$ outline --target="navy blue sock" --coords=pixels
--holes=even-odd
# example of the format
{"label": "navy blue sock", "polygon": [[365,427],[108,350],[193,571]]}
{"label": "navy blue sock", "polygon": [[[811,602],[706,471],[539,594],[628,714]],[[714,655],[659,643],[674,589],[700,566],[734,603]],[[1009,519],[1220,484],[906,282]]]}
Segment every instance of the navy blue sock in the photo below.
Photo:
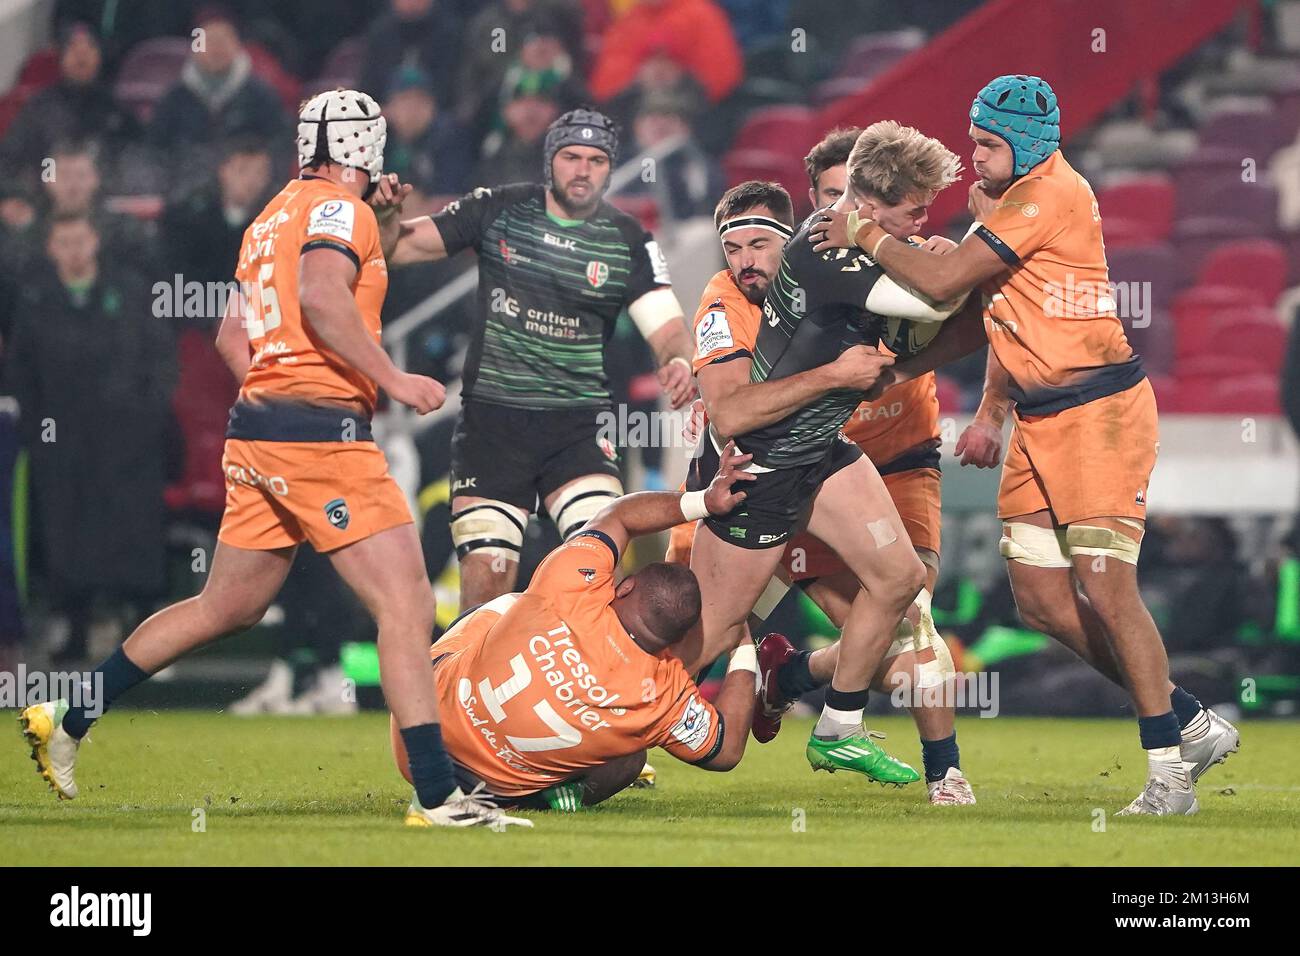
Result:
{"label": "navy blue sock", "polygon": [[820,684],[811,674],[809,666],[812,651],[801,651],[787,662],[777,673],[777,684],[782,696],[789,700],[796,700],[804,694],[817,688]]}
{"label": "navy blue sock", "polygon": [[853,711],[865,708],[868,700],[868,688],[860,691],[839,691],[832,685],[827,688],[825,699],[825,705],[835,710],[844,711]]}
{"label": "navy blue sock", "polygon": [[110,707],[116,699],[151,676],[127,658],[123,648],[119,647],[91,673],[91,694],[85,695],[78,706],[69,706],[62,723],[63,730],[78,740],[83,738],[97,718]]}
{"label": "navy blue sock", "polygon": [[440,725],[431,723],[399,729],[407,752],[410,770],[418,801],[425,808],[433,808],[441,805],[457,786],[452,765],[443,745]]}
{"label": "navy blue sock", "polygon": [[1188,692],[1179,686],[1176,686],[1170,696],[1172,708],[1177,717],[1180,729],[1185,728],[1200,712],[1203,708],[1201,702]]}
{"label": "navy blue sock", "polygon": [[1173,710],[1164,714],[1151,717],[1138,717],[1141,745],[1144,750],[1179,746],[1181,742],[1179,722]]}
{"label": "navy blue sock", "polygon": [[929,740],[921,739],[923,761],[926,781],[931,782],[943,779],[949,768],[960,768],[960,757],[955,730],[949,737],[938,740]]}

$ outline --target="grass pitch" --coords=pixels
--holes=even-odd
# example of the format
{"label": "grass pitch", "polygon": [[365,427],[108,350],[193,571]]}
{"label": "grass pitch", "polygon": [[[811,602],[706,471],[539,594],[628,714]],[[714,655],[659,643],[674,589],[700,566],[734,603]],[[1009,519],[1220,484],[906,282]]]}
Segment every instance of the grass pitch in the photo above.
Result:
{"label": "grass pitch", "polygon": [[[929,808],[922,784],[886,790],[852,774],[812,774],[801,753],[811,722],[790,721],[774,744],[750,744],[742,766],[730,774],[705,773],[653,751],[660,782],[656,791],[627,791],[603,806],[571,815],[537,812],[533,831],[434,831],[401,826],[409,792],[393,768],[388,750],[387,717],[242,719],[223,714],[119,710],[108,716],[83,747],[78,769],[79,799],[60,804],[36,775],[13,721],[0,740],[0,862],[11,865],[659,865],[704,864],[737,865],[1277,865],[1300,860],[1300,726],[1294,723],[1245,723],[1242,750],[1206,774],[1199,789],[1202,810],[1196,818],[1130,819],[1113,816],[1141,788],[1144,768],[1132,721],[1001,718],[959,720],[963,765],[980,801],[975,807]],[[910,720],[900,717],[871,721],[890,735],[887,748],[919,767],[919,749]]]}

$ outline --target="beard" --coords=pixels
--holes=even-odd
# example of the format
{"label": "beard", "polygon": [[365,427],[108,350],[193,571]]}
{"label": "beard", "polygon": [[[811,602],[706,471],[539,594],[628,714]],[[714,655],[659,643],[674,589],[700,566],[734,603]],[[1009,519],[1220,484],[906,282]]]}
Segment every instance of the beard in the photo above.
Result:
{"label": "beard", "polygon": [[757,306],[763,303],[770,285],[770,282],[766,276],[758,273],[746,273],[757,276],[757,281],[748,285],[741,284],[738,280],[737,284],[741,292],[750,303]]}
{"label": "beard", "polygon": [[586,181],[589,188],[588,198],[584,201],[571,199],[566,186],[562,191],[558,184],[552,184],[551,193],[556,202],[570,219],[585,219],[594,211],[601,201],[601,195],[595,189],[591,181]]}

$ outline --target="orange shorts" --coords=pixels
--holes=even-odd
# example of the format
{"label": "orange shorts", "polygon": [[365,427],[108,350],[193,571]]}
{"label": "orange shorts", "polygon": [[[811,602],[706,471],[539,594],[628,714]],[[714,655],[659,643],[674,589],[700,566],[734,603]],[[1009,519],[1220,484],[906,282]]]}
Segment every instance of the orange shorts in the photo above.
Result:
{"label": "orange shorts", "polygon": [[[915,468],[881,476],[897,509],[914,548],[928,549],[937,554],[941,554],[941,474],[936,468]],[[792,582],[830,576],[844,569],[844,563],[826,544],[813,535],[804,532],[795,536],[787,546],[782,562]],[[682,523],[672,528],[665,562],[689,565],[696,524]]]}
{"label": "orange shorts", "polygon": [[385,456],[373,442],[276,442],[227,439],[222,461],[226,483],[226,504],[218,538],[226,544],[250,550],[273,550],[309,541],[319,553],[327,553],[387,529],[413,521],[405,496],[389,473]]}
{"label": "orange shorts", "polygon": [[1048,415],[1017,417],[1003,468],[999,494],[999,518],[1006,519],[1049,509],[1058,525],[1066,525],[1086,519],[1102,517],[1125,517],[1145,520],[1147,491],[1158,448],[1158,420],[1154,393],[1149,380],[1145,379],[1126,390]]}

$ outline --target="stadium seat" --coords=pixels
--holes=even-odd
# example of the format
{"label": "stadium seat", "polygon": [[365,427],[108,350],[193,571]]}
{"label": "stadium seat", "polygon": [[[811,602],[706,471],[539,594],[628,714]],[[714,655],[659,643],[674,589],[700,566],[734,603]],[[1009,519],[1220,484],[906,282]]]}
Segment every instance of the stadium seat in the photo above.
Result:
{"label": "stadium seat", "polygon": [[794,205],[796,221],[812,211],[807,196],[809,185],[801,157],[766,150],[745,149],[730,151],[723,159],[723,167],[728,187],[753,179],[778,182],[789,192]]}
{"label": "stadium seat", "polygon": [[[1240,182],[1243,169],[1241,152],[1229,147],[1218,146],[1211,148],[1199,148],[1185,159],[1170,170],[1175,189],[1176,199],[1175,220],[1207,215],[1227,215],[1229,210],[1211,209],[1206,206],[1204,200],[1207,195],[1224,183],[1229,181]],[[1263,169],[1257,163],[1257,173]]]}
{"label": "stadium seat", "polygon": [[180,37],[156,37],[141,41],[129,50],[120,67],[113,95],[122,106],[129,109],[143,122],[147,122],[155,105],[179,78],[182,69],[191,52],[189,39]]}
{"label": "stadium seat", "polygon": [[[1141,243],[1161,242],[1168,238],[1173,224],[1175,194],[1173,181],[1166,175],[1147,174],[1109,185],[1098,194],[1097,198],[1108,248],[1121,242],[1126,245]],[[1117,220],[1125,225],[1116,230]]]}
{"label": "stadium seat", "polygon": [[821,136],[821,129],[812,110],[797,104],[762,108],[751,113],[739,131],[733,144],[733,149],[781,150],[793,147],[797,144],[806,144],[810,147]]}
{"label": "stadium seat", "polygon": [[1271,305],[1286,286],[1288,266],[1286,249],[1279,243],[1268,239],[1240,240],[1223,244],[1211,252],[1201,265],[1197,277],[1197,285],[1243,288],[1259,292],[1267,304]]}
{"label": "stadium seat", "polygon": [[1248,309],[1238,312],[1226,313],[1218,318],[1209,341],[1210,352],[1218,360],[1235,364],[1238,359],[1253,364],[1253,371],[1279,373],[1287,345],[1287,330],[1278,323],[1268,309],[1260,314]]}
{"label": "stadium seat", "polygon": [[854,78],[867,81],[881,74],[924,44],[925,38],[924,32],[916,28],[868,34],[855,38],[844,52],[835,73],[836,78]]}
{"label": "stadium seat", "polygon": [[820,109],[839,100],[859,95],[870,84],[870,80],[859,77],[836,77],[818,84],[812,89],[811,100],[814,106]]}
{"label": "stadium seat", "polygon": [[1211,347],[1209,343],[1215,331],[1218,320],[1225,315],[1240,320],[1256,321],[1271,313],[1262,297],[1250,290],[1210,286],[1193,288],[1179,295],[1174,301],[1172,313],[1176,355],[1180,360],[1184,357],[1206,353]]}
{"label": "stadium seat", "polygon": [[172,403],[175,416],[185,439],[183,476],[165,490],[167,508],[174,511],[190,510],[219,515],[224,506],[225,492],[221,464],[229,408],[234,402],[238,387],[216,349],[210,332],[190,328],[178,335],[177,354],[179,377]]}
{"label": "stadium seat", "polygon": [[1211,387],[1209,397],[1210,408],[1212,412],[1238,414],[1247,413],[1276,415],[1281,413],[1280,383],[1278,377],[1272,374],[1252,374],[1221,379]]}
{"label": "stadium seat", "polygon": [[1214,249],[1226,242],[1241,239],[1254,239],[1265,233],[1255,224],[1244,219],[1218,216],[1207,216],[1176,221],[1171,238],[1177,254],[1182,282],[1189,284],[1193,283],[1202,263]]}
{"label": "stadium seat", "polygon": [[1170,313],[1157,308],[1149,317],[1149,323],[1140,327],[1135,326],[1132,316],[1123,320],[1126,336],[1133,350],[1139,355],[1148,374],[1167,374],[1173,369],[1175,358],[1175,336]]}
{"label": "stadium seat", "polygon": [[1199,131],[1199,141],[1203,149],[1228,148],[1235,150],[1239,156],[1254,158],[1258,166],[1263,166],[1269,157],[1286,142],[1288,131],[1280,127],[1272,111],[1229,111],[1219,113],[1209,118]]}
{"label": "stadium seat", "polygon": [[1142,289],[1145,303],[1148,291],[1151,303],[1157,311],[1169,308],[1179,284],[1179,267],[1173,248],[1165,243],[1127,246],[1111,249],[1110,223],[1103,220],[1103,231],[1107,248],[1106,256],[1111,280],[1114,284],[1129,283],[1150,283]]}

